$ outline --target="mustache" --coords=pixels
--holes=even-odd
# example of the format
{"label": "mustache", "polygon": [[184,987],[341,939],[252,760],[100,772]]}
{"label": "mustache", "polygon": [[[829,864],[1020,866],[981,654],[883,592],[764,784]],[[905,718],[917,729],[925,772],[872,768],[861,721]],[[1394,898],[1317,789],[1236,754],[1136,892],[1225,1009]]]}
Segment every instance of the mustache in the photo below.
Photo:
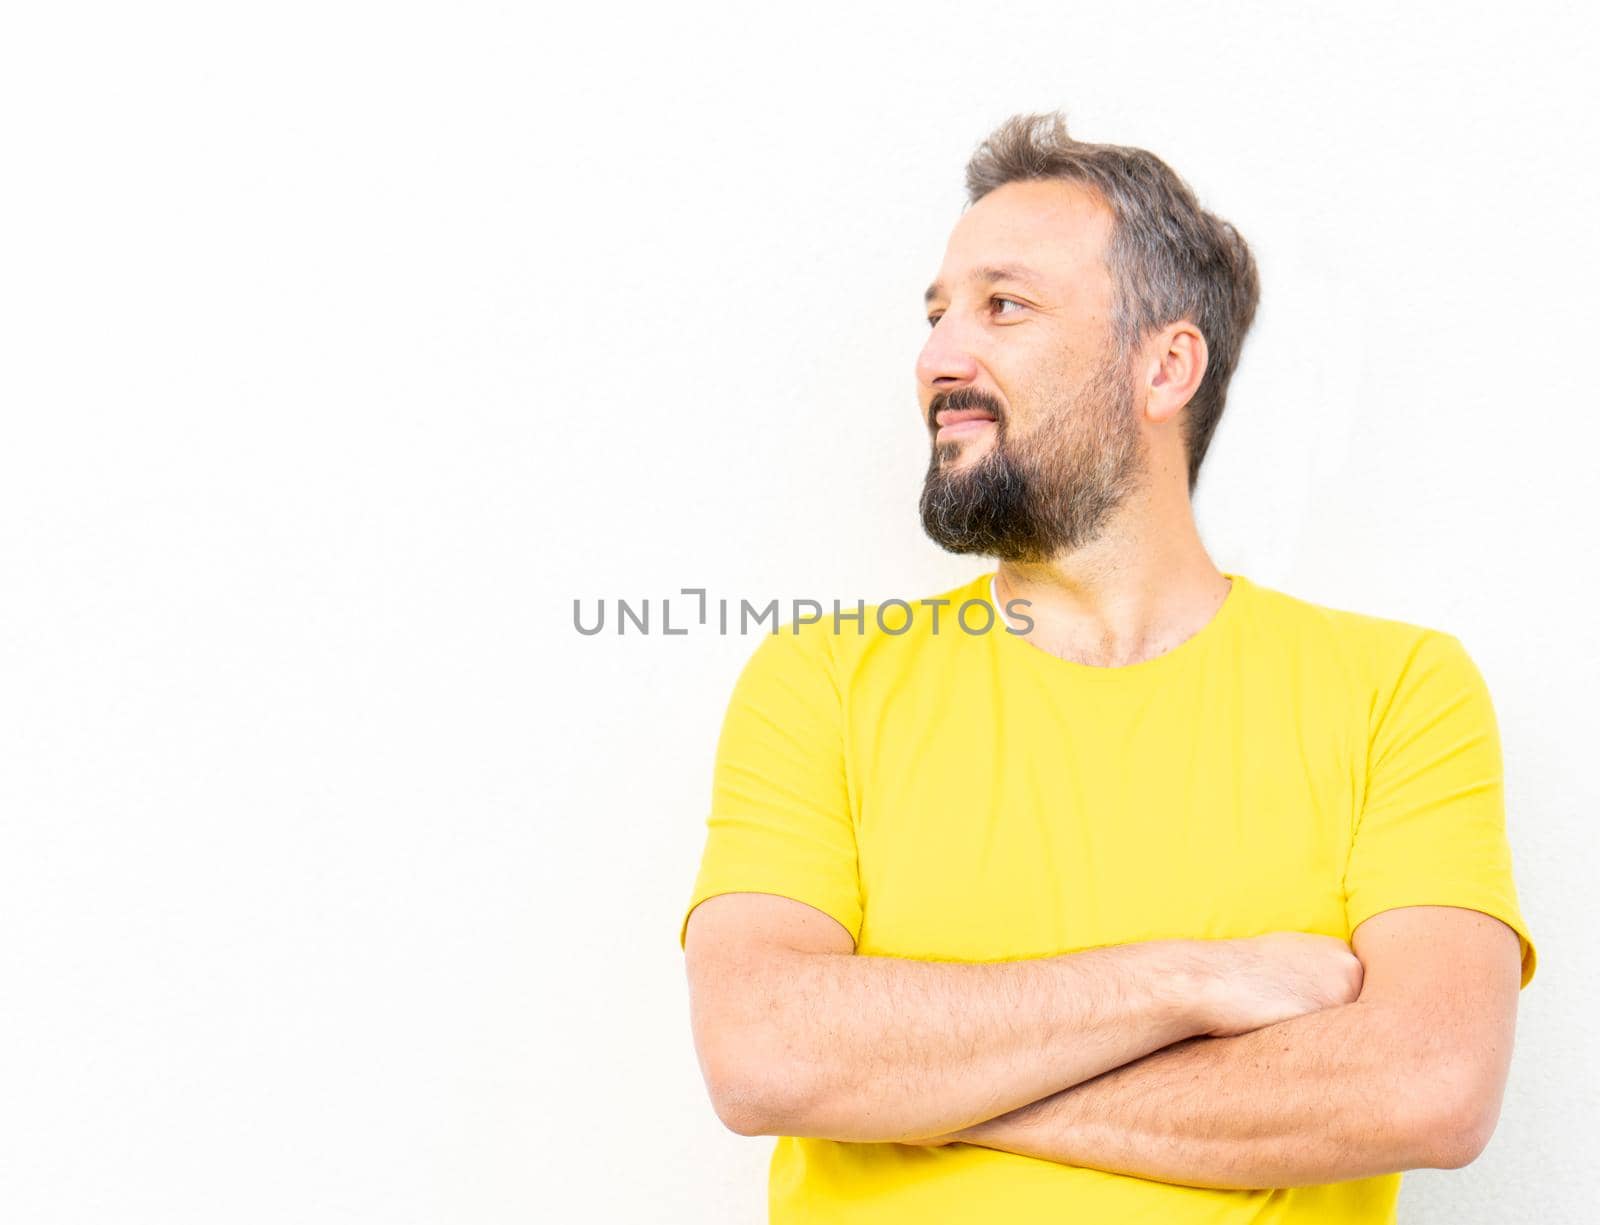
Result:
{"label": "mustache", "polygon": [[998,423],[1004,419],[1000,404],[986,392],[976,388],[966,387],[946,393],[936,393],[930,401],[927,412],[927,422],[930,428],[935,428],[937,415],[941,412],[983,411],[993,416]]}

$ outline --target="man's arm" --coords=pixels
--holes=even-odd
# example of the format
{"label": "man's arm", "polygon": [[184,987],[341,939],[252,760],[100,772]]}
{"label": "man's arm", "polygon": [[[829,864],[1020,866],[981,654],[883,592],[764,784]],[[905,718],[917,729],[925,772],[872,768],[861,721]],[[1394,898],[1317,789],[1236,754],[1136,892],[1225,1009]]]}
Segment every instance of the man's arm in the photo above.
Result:
{"label": "man's arm", "polygon": [[1351,942],[1366,971],[1358,1000],[1233,1037],[1188,1040],[1017,1110],[933,1142],[956,1140],[1074,1165],[1194,1186],[1254,1188],[1312,1185],[1421,1167],[1456,1168],[1471,1162],[1486,1145],[1497,1120],[1511,1055],[1520,973],[1520,947],[1515,933],[1502,922],[1472,909],[1417,905],[1385,911],[1359,925]]}
{"label": "man's arm", "polygon": [[686,949],[696,1049],[718,1116],[738,1133],[814,1136],[861,1142],[904,1140],[947,1132],[1001,1114],[1195,1034],[1237,1032],[1353,999],[1360,985],[1360,965],[1341,940],[1302,933],[1279,933],[1245,940],[1159,941],[1100,948],[1055,957],[992,963],[953,963],[854,955],[851,936],[831,917],[797,900],[764,893],[728,893],[707,898],[690,915]]}

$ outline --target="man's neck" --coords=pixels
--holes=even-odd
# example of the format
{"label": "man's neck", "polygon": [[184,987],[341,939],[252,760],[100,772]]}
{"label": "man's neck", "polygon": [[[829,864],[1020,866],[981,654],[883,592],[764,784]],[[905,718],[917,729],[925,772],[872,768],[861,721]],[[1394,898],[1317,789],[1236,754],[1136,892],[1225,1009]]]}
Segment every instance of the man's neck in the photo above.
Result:
{"label": "man's neck", "polygon": [[1160,656],[1190,638],[1212,620],[1231,590],[1231,580],[1215,567],[1196,538],[1196,548],[1180,556],[1141,557],[1124,553],[1114,561],[1082,555],[1042,564],[999,563],[993,586],[1002,613],[1010,600],[1029,600],[1026,612],[1034,623],[1026,641],[1056,656],[1091,666],[1123,667]]}

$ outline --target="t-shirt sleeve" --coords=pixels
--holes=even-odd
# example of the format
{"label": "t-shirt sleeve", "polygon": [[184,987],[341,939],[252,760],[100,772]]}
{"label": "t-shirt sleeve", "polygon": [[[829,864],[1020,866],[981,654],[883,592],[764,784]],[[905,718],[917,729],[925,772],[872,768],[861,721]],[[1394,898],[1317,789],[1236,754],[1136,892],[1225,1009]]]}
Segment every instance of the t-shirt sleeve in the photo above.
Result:
{"label": "t-shirt sleeve", "polygon": [[846,772],[843,706],[827,621],[802,625],[798,635],[790,624],[763,639],[747,661],[733,689],[716,748],[711,802],[702,861],[680,928],[680,948],[685,945],[689,915],[700,902],[715,894],[746,891],[779,894],[808,904],[836,919],[854,939],[859,939],[862,915],[855,835]]}
{"label": "t-shirt sleeve", "polygon": [[1346,875],[1347,917],[1351,930],[1373,915],[1390,908],[1418,905],[1448,905],[1478,910],[1501,920],[1516,932],[1522,944],[1521,986],[1529,984],[1536,966],[1537,954],[1518,905],[1506,828],[1501,747],[1496,718],[1484,678],[1455,636],[1427,629],[1411,643],[1397,676],[1379,692],[1370,733],[1366,789]]}

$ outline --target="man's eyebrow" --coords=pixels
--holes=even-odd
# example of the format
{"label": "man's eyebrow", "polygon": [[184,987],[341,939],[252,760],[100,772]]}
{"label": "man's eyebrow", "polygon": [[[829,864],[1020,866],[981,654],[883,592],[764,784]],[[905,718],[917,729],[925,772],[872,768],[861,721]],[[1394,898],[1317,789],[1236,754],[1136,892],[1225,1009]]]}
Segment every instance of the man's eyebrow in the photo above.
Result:
{"label": "man's eyebrow", "polygon": [[[1030,271],[1020,266],[1009,265],[979,267],[970,274],[968,280],[974,283],[992,284],[1004,280],[1015,281],[1031,287],[1037,287],[1037,283]],[[924,299],[925,305],[944,295],[944,286],[936,280],[925,292]]]}

